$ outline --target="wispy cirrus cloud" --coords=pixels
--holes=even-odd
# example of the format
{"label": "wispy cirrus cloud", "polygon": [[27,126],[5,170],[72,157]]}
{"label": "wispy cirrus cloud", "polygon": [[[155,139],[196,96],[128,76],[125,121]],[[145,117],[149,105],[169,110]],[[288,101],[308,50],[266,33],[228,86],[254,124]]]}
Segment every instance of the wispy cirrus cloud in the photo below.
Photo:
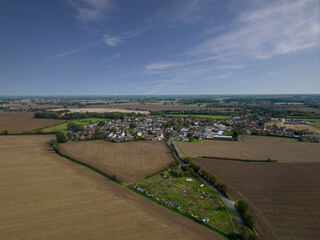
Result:
{"label": "wispy cirrus cloud", "polygon": [[243,68],[247,60],[252,59],[267,59],[279,55],[294,53],[307,49],[319,46],[319,2],[311,0],[282,0],[278,1],[258,1],[259,4],[242,12],[232,21],[228,25],[228,31],[221,32],[220,25],[215,27],[220,33],[216,34],[217,31],[203,33],[206,39],[185,52],[175,56],[171,56],[170,60],[166,60],[149,64],[145,68],[144,75],[155,74],[163,75],[165,78],[169,76],[173,78],[186,76],[186,79],[196,79],[199,81],[212,81],[227,78],[232,78],[234,72]]}
{"label": "wispy cirrus cloud", "polygon": [[107,14],[111,12],[114,8],[113,0],[68,0],[69,4],[75,8],[76,12],[76,18],[77,18],[82,21],[87,22],[98,22],[107,18]]}
{"label": "wispy cirrus cloud", "polygon": [[276,55],[291,53],[310,48],[319,45],[319,2],[312,0],[283,0],[281,1],[267,2],[256,9],[245,11],[235,20],[233,26],[231,26],[230,31],[217,37],[210,38],[191,50],[188,54],[194,56],[203,56],[207,55],[228,58],[248,58],[263,59],[270,58]]}
{"label": "wispy cirrus cloud", "polygon": [[68,55],[73,54],[79,52],[79,49],[73,49],[75,50],[68,51],[58,55],[52,58],[52,59],[56,59],[64,57]]}

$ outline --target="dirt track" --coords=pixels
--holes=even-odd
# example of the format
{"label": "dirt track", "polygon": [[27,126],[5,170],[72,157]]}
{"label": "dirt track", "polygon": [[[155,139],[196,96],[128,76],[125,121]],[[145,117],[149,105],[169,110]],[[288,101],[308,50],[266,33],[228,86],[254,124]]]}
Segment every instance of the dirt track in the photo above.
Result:
{"label": "dirt track", "polygon": [[173,161],[173,158],[170,151],[167,147],[164,142],[152,142],[148,141],[132,142],[114,143],[100,140],[102,141],[91,141],[71,143],[60,144],[60,149],[62,153],[82,162],[87,163],[110,175],[116,174],[118,179],[126,183],[129,183],[137,181],[149,175],[165,168],[169,163]]}
{"label": "dirt track", "polygon": [[161,240],[168,239],[221,239],[215,233],[171,211],[124,188],[85,168],[70,162],[56,155],[48,145],[51,136],[0,136],[0,239],[10,240],[23,239],[44,239],[48,240],[52,239],[126,239],[147,239],[157,239]]}

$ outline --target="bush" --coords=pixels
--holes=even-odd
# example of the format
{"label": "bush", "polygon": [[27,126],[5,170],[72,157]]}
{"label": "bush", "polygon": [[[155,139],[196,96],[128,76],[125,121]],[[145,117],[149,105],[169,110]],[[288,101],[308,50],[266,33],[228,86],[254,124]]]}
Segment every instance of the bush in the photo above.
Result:
{"label": "bush", "polygon": [[60,132],[58,133],[56,133],[56,138],[58,143],[63,143],[67,142],[67,139],[65,135],[63,134],[65,133]]}
{"label": "bush", "polygon": [[240,200],[240,202],[239,200],[235,206],[239,212],[242,216],[247,212],[248,208],[248,203],[243,200]]}
{"label": "bush", "polygon": [[253,216],[247,213],[246,212],[243,216],[244,220],[245,221],[247,226],[251,229],[254,229],[254,226],[255,220]]}
{"label": "bush", "polygon": [[194,163],[190,163],[191,168],[192,167],[194,171],[198,173],[200,169],[200,166]]}
{"label": "bush", "polygon": [[247,227],[245,227],[241,229],[239,236],[237,239],[244,240],[259,240],[259,237],[253,232],[252,231],[252,230]]}
{"label": "bush", "polygon": [[228,186],[222,183],[220,183],[216,185],[216,187],[220,192],[226,196],[227,196],[228,188]]}

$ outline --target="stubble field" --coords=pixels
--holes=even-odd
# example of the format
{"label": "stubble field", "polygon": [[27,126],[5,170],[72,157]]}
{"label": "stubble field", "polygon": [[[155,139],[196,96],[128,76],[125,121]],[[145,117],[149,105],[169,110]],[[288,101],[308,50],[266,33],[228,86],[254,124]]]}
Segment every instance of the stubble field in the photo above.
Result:
{"label": "stubble field", "polygon": [[133,192],[104,178],[90,170],[60,157],[48,146],[52,136],[0,136],[0,239],[12,240],[17,239],[117,239],[154,239],[158,240],[171,239],[222,239],[211,231]]}
{"label": "stubble field", "polygon": [[200,143],[180,142],[175,142],[174,144],[178,152],[181,157],[207,157],[228,158],[248,160],[267,160],[267,159],[290,162],[320,162],[319,155],[320,157],[320,145],[316,143],[312,143],[300,142],[299,140],[286,138],[276,137],[259,136],[241,135],[239,141],[204,140]]}
{"label": "stubble field", "polygon": [[82,162],[86,163],[110,175],[116,174],[117,178],[125,183],[129,183],[137,181],[153,173],[164,169],[169,163],[173,161],[173,158],[170,151],[164,142],[132,142],[112,143],[107,141],[97,140],[98,141],[75,142],[71,142],[63,144],[60,144],[60,149],[63,154]]}
{"label": "stubble field", "polygon": [[54,125],[63,123],[66,120],[48,119],[37,119],[32,117],[34,113],[30,112],[1,112],[0,110],[0,132],[6,130],[10,133],[17,134],[34,130],[48,126]]}
{"label": "stubble field", "polygon": [[202,158],[193,161],[214,174],[225,183],[229,186],[231,196],[238,200],[245,199],[249,204],[250,210],[256,219],[256,228],[262,239],[305,240],[314,240],[319,239],[320,233],[320,175],[320,162],[300,162],[278,163],[260,163],[240,162]]}

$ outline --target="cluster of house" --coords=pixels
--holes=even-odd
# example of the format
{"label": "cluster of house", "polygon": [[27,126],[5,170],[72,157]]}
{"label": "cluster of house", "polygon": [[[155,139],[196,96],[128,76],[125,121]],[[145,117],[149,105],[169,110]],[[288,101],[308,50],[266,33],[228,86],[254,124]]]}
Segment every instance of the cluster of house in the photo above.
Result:
{"label": "cluster of house", "polygon": [[256,133],[260,134],[261,135],[267,135],[271,133],[272,134],[278,136],[294,137],[295,136],[294,132],[296,131],[292,129],[290,129],[286,128],[288,127],[282,126],[278,126],[274,124],[274,125],[269,126],[262,124],[264,125],[257,125],[259,124],[255,121],[252,121],[246,126],[247,134]]}
{"label": "cluster of house", "polygon": [[[140,117],[125,117],[124,119],[110,120],[106,121],[102,124],[99,122],[91,123],[83,126],[84,131],[74,131],[71,129],[63,134],[70,140],[86,140],[95,139],[96,136],[98,136],[118,142],[123,141],[130,141],[140,139],[155,141],[159,141],[164,139],[164,135],[165,131],[162,127],[162,123],[166,121],[162,118]],[[129,125],[134,122],[135,126],[133,127]]]}
{"label": "cluster of house", "polygon": [[[97,139],[97,137],[111,140],[116,142],[138,140],[140,139],[154,141],[159,141],[163,140],[166,133],[176,130],[175,139],[183,141],[188,141],[192,137],[202,140],[203,139],[232,139],[232,136],[222,136],[225,131],[231,132],[235,129],[231,126],[226,126],[219,122],[208,122],[204,119],[200,120],[188,118],[181,119],[182,122],[189,122],[189,127],[174,128],[173,126],[168,127],[163,124],[173,119],[169,117],[131,117],[127,116],[123,119],[112,120],[104,121],[102,125],[100,120],[100,122],[91,123],[83,126],[84,130],[82,131],[74,131],[71,129],[65,132],[64,133],[68,140],[84,140]],[[134,122],[134,126],[130,125]]]}
{"label": "cluster of house", "polygon": [[192,128],[181,128],[180,132],[179,132],[175,135],[175,139],[182,141],[189,141],[191,136],[200,140],[205,139],[232,139],[232,136],[225,136],[222,134],[226,131],[227,132],[232,132],[235,128],[231,126],[226,126],[221,123],[218,122],[211,125],[205,125],[207,124],[199,125],[197,121]]}
{"label": "cluster of house", "polygon": [[318,136],[313,136],[301,135],[300,137],[299,135],[299,140],[302,141],[315,142],[319,142],[320,144],[320,137]]}

